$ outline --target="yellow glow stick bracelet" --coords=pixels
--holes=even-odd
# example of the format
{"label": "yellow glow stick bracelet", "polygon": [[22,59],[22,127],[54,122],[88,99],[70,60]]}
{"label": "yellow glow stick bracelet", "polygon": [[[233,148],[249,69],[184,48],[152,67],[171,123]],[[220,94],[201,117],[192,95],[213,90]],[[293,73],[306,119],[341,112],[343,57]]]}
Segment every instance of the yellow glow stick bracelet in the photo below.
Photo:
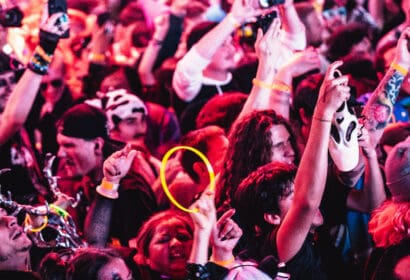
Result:
{"label": "yellow glow stick bracelet", "polygon": [[210,185],[209,187],[211,191],[215,191],[215,174],[213,169],[209,161],[205,155],[201,152],[193,147],[187,146],[177,146],[167,151],[162,160],[160,171],[160,178],[163,189],[166,195],[170,201],[174,205],[181,210],[187,212],[198,212],[198,209],[190,209],[186,208],[177,202],[170,192],[166,181],[165,174],[166,164],[172,154],[176,151],[185,149],[193,152],[200,157],[205,164],[209,173]]}

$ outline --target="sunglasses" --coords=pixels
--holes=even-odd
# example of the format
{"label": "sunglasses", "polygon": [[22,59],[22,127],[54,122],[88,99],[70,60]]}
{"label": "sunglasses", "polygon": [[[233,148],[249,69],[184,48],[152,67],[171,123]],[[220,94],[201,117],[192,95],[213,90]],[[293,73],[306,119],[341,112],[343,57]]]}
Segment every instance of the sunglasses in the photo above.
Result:
{"label": "sunglasses", "polygon": [[5,74],[7,75],[0,75],[0,88],[2,87],[11,86],[15,84],[16,84],[17,81],[15,76],[13,72],[11,75]]}
{"label": "sunglasses", "polygon": [[63,80],[61,79],[56,79],[46,82],[42,82],[40,85],[40,90],[42,91],[46,90],[49,84],[54,88],[56,89],[60,88],[63,84]]}

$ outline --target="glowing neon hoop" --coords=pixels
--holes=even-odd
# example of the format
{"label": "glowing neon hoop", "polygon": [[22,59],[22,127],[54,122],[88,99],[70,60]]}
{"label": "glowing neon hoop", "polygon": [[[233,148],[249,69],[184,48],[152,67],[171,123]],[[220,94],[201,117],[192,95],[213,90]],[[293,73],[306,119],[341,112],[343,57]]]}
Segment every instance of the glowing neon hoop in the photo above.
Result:
{"label": "glowing neon hoop", "polygon": [[166,181],[165,174],[166,164],[172,154],[176,151],[185,149],[193,152],[200,157],[205,164],[207,168],[209,175],[210,183],[210,190],[213,191],[215,190],[215,174],[213,169],[209,161],[205,155],[201,152],[193,147],[187,146],[177,146],[167,151],[162,160],[160,171],[160,178],[163,189],[166,195],[170,201],[174,205],[181,210],[187,212],[197,212],[199,209],[190,209],[186,208],[176,201],[170,192]]}

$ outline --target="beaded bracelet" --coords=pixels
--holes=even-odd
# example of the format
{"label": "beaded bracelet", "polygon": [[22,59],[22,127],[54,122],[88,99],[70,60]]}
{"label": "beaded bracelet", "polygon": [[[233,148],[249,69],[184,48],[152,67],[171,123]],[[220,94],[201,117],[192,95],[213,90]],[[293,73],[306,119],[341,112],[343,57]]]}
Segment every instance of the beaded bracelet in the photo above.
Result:
{"label": "beaded bracelet", "polygon": [[48,70],[49,63],[42,58],[39,54],[35,53],[34,53],[28,63],[28,68],[32,71],[40,75],[44,75],[47,74]]}

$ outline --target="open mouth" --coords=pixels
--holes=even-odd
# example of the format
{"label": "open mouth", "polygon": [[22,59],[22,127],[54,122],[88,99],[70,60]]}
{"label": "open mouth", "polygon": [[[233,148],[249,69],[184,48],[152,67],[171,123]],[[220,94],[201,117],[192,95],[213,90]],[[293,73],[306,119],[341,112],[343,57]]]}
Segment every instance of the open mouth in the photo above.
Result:
{"label": "open mouth", "polygon": [[22,230],[17,230],[13,233],[12,240],[16,240],[17,239],[23,234]]}
{"label": "open mouth", "polygon": [[182,248],[181,249],[177,249],[171,250],[170,255],[170,259],[173,260],[179,260],[183,259],[184,260],[186,259],[186,255]]}

